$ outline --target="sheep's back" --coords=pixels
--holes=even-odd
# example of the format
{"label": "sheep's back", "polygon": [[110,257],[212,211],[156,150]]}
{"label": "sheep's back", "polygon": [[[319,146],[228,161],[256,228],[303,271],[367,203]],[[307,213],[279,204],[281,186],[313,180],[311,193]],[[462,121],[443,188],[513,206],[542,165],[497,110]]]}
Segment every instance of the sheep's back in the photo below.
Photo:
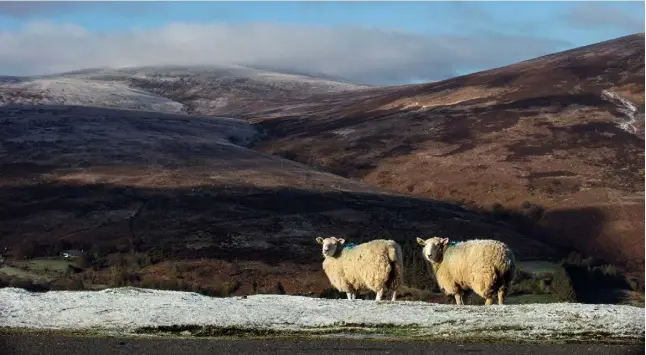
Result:
{"label": "sheep's back", "polygon": [[360,289],[369,289],[383,282],[388,278],[391,267],[389,257],[389,248],[393,248],[393,241],[385,240],[374,240],[342,251],[343,269],[346,278],[351,284]]}
{"label": "sheep's back", "polygon": [[492,265],[498,273],[502,273],[506,271],[515,263],[513,254],[509,248],[501,242],[493,240],[470,240],[451,247],[446,250],[442,263],[442,268],[448,269],[453,276],[467,281],[475,273],[491,271]]}

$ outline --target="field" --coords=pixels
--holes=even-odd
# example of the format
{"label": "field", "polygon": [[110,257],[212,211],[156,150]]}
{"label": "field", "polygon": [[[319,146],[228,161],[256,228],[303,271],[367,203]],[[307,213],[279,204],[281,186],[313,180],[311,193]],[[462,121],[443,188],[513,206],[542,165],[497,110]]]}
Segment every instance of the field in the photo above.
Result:
{"label": "field", "polygon": [[73,265],[71,263],[65,260],[55,259],[34,259],[32,260],[24,260],[12,261],[4,265],[0,266],[0,272],[5,274],[11,276],[33,280],[33,281],[40,280],[53,281],[66,275],[68,271],[69,265]]}

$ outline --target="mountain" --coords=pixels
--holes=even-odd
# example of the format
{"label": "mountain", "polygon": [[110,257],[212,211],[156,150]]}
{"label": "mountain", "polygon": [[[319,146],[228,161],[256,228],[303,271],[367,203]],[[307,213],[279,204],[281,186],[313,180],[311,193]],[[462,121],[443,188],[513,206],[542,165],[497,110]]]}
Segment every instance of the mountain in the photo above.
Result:
{"label": "mountain", "polygon": [[343,176],[359,179],[365,183],[407,194],[491,209],[509,208],[516,209],[527,202],[545,206],[546,212],[538,224],[550,231],[546,240],[550,244],[571,248],[643,274],[644,258],[644,37],[642,33],[550,55],[504,67],[429,84],[389,87],[334,96],[311,104],[257,113],[252,121],[267,130],[271,137],[255,145],[261,151],[281,155]]}
{"label": "mountain", "polygon": [[206,115],[239,116],[259,109],[297,103],[317,95],[365,89],[369,87],[308,76],[270,71],[240,66],[202,66],[182,67],[167,66],[163,67],[108,68],[87,69],[55,75],[31,77],[0,77],[0,104],[34,104],[77,105],[108,108],[146,110],[169,113],[182,113]]}

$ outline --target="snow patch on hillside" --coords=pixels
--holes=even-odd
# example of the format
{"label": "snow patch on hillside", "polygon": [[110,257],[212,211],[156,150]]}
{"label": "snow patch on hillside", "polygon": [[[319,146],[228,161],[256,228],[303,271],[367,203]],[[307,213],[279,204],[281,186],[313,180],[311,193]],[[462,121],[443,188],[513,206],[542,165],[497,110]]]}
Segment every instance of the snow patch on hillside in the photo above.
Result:
{"label": "snow patch on hillside", "polygon": [[601,95],[602,99],[606,100],[616,105],[617,111],[624,115],[625,120],[619,123],[619,127],[624,130],[630,133],[635,133],[638,131],[635,125],[637,118],[638,109],[633,103],[617,94],[607,90],[603,90]]}

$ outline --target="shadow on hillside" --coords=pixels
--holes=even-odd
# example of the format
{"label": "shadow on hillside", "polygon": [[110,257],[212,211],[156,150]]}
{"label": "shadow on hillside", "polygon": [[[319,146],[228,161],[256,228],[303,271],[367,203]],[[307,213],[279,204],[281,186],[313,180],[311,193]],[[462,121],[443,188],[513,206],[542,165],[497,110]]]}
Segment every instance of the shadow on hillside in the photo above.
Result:
{"label": "shadow on hillside", "polygon": [[198,187],[182,189],[148,189],[102,185],[40,184],[36,185],[0,188],[0,240],[4,245],[27,248],[30,244],[32,249],[21,252],[38,256],[55,254],[55,244],[65,240],[67,247],[94,250],[101,253],[157,250],[170,257],[194,259],[203,257],[246,260],[311,262],[311,258],[320,254],[312,238],[321,235],[345,236],[349,241],[358,242],[378,238],[393,238],[401,242],[407,242],[419,236],[440,235],[459,240],[470,238],[494,238],[508,242],[521,257],[538,258],[553,258],[555,251],[550,247],[513,231],[488,217],[451,204],[405,196],[333,191],[318,191],[287,188],[264,189],[247,186],[226,187]]}
{"label": "shadow on hillside", "polygon": [[[612,222],[602,209],[595,207],[583,207],[581,208],[555,209],[547,212],[540,224],[548,232],[546,242],[566,248],[576,249],[573,246],[578,246],[579,251],[587,255],[594,255],[608,263],[618,264],[623,266],[634,263],[643,264],[644,256],[643,252],[644,246],[643,230],[629,235],[624,234],[621,239],[608,233],[608,228],[607,224]],[[636,208],[643,208],[643,205],[636,205]],[[617,206],[614,208],[627,208]]]}
{"label": "shadow on hillside", "polygon": [[545,215],[541,223],[549,232],[551,243],[557,243],[565,247],[572,247],[569,244],[583,241],[592,247],[601,234],[606,219],[603,213],[598,208],[590,207],[572,209],[557,209],[549,210]]}
{"label": "shadow on hillside", "polygon": [[[313,241],[316,236],[332,235],[346,238],[348,242],[359,243],[378,238],[392,238],[402,244],[406,261],[418,274],[415,279],[427,276],[415,241],[416,237],[442,236],[458,241],[476,238],[489,238],[501,240],[509,244],[519,260],[561,260],[572,247],[569,234],[561,237],[559,226],[567,223],[571,227],[580,228],[579,235],[588,235],[592,244],[604,223],[603,215],[594,209],[550,211],[551,223],[547,229],[533,224],[519,214],[477,212],[446,203],[403,196],[337,191],[317,191],[285,188],[263,189],[249,186],[223,187],[198,187],[183,189],[152,189],[99,185],[42,184],[38,185],[0,188],[0,245],[9,247],[13,257],[28,258],[58,255],[64,249],[83,249],[97,255],[116,253],[144,253],[154,262],[165,260],[215,259],[233,262],[258,261],[274,266],[284,261],[310,265],[320,260],[320,247]],[[582,269],[570,268],[573,285],[580,301],[600,299],[598,293],[590,288],[590,280],[596,282],[605,278]],[[614,277],[606,286],[626,287],[622,278]]]}

